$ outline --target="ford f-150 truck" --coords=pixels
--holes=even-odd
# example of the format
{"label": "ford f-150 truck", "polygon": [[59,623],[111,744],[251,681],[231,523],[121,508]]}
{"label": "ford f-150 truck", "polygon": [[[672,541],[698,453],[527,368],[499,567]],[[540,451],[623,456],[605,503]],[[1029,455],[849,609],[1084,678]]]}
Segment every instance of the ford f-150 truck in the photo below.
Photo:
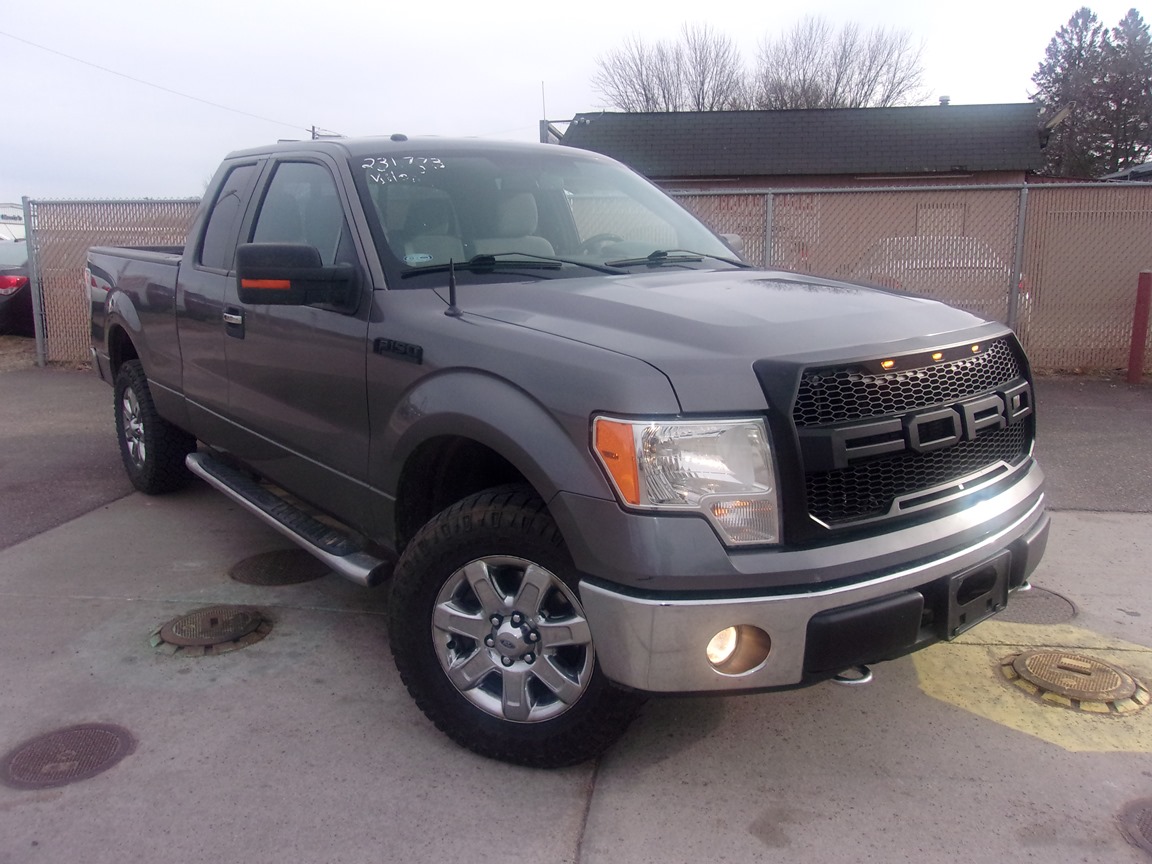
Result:
{"label": "ford f-150 truck", "polygon": [[95,371],[114,387],[116,428],[126,470],[139,491],[165,493],[197,475],[354,581],[370,586],[390,577],[389,638],[402,679],[422,710],[445,734],[481,754],[529,765],[561,766],[594,757],[619,737],[647,694],[762,691],[867,675],[867,665],[955,636],[1004,607],[1037,565],[1048,537],[1041,470],[1034,460],[1035,418],[1030,366],[1010,329],[930,300],[791,272],[757,270],[652,184],[606,157],[565,147],[395,137],[282,144],[229,154],[212,182],[184,248],[91,249],[87,271]]}

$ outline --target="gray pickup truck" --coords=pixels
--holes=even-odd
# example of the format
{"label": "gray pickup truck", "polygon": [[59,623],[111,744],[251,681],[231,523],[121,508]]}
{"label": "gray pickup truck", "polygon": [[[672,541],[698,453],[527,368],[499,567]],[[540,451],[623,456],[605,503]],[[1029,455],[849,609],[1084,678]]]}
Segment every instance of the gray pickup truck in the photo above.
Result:
{"label": "gray pickup truck", "polygon": [[116,424],[125,468],[141,492],[164,493],[198,475],[347,577],[368,587],[390,577],[389,636],[397,667],[420,708],[446,734],[477,753],[532,766],[564,766],[596,756],[620,736],[647,694],[761,691],[867,676],[867,665],[955,636],[1004,607],[1040,561],[1047,535],[1042,472],[1034,460],[1035,416],[1029,364],[1007,328],[926,299],[788,272],[757,270],[658,189],[609,158],[564,147],[396,137],[288,143],[230,154],[215,176],[184,249],[94,248],[88,266],[95,371],[114,387]]}

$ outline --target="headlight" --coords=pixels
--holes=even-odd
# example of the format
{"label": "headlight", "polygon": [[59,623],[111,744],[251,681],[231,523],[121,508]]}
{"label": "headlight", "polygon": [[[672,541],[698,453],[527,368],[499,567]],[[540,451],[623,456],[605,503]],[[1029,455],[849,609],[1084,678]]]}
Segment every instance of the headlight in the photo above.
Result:
{"label": "headlight", "polygon": [[772,456],[763,420],[636,421],[601,416],[593,422],[593,449],[608,473],[623,504],[636,508],[666,511],[698,511],[707,517],[729,545],[777,543],[780,539],[778,498]]}

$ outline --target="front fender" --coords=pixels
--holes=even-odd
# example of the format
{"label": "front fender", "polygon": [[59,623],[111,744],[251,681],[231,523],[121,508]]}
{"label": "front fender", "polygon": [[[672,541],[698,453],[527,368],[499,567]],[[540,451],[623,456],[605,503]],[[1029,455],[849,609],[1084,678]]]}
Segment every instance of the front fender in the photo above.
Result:
{"label": "front fender", "polygon": [[471,369],[441,371],[425,378],[402,398],[389,418],[383,436],[372,449],[372,475],[376,484],[390,499],[395,496],[404,464],[419,445],[435,437],[448,436],[467,438],[494,450],[516,467],[546,501],[562,490],[592,497],[609,498],[613,495],[588,446],[588,414],[582,413],[561,414],[549,409],[522,389],[497,376]]}

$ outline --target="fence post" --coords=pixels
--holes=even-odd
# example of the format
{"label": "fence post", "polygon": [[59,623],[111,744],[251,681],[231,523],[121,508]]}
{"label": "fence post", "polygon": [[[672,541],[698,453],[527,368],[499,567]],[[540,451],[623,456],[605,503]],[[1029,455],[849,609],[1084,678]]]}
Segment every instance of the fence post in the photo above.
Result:
{"label": "fence post", "polygon": [[773,192],[767,192],[764,199],[765,214],[764,260],[762,265],[766,268],[772,267],[773,217]]}
{"label": "fence post", "polygon": [[1145,361],[1145,350],[1149,329],[1150,306],[1152,306],[1152,270],[1139,273],[1136,304],[1134,311],[1127,380],[1128,384],[1139,384],[1142,379]]}
{"label": "fence post", "polygon": [[40,282],[38,257],[33,215],[33,202],[25,195],[21,198],[25,230],[25,239],[28,255],[28,275],[32,301],[34,330],[36,345],[36,365],[43,368],[46,364],[46,344],[45,323]]}
{"label": "fence post", "polygon": [[1016,329],[1019,310],[1019,298],[1020,286],[1023,276],[1023,248],[1025,239],[1028,191],[1027,186],[1022,186],[1020,192],[1018,207],[1018,217],[1017,232],[1015,242],[1014,261],[1011,276],[1011,283],[1009,287],[1009,299],[1006,322],[1008,327]]}

